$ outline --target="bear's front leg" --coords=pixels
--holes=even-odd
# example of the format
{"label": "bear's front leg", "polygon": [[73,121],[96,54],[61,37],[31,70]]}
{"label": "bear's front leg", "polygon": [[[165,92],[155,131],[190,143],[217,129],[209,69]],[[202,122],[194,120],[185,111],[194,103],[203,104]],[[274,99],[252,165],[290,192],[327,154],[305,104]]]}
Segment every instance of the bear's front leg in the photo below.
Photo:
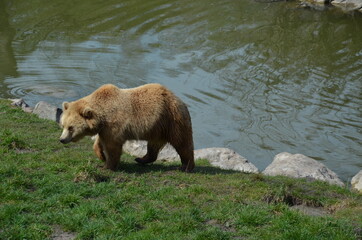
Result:
{"label": "bear's front leg", "polygon": [[115,171],[117,168],[120,161],[120,159],[122,152],[122,144],[110,144],[106,146],[105,147],[104,152],[106,159],[105,164],[105,168]]}

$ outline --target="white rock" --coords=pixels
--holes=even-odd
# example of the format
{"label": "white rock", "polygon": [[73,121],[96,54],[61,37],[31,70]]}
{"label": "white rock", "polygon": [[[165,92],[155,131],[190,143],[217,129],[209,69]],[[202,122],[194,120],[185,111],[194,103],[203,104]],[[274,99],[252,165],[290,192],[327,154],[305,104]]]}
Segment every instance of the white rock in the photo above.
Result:
{"label": "white rock", "polygon": [[361,192],[362,192],[362,170],[361,170],[352,178],[351,182],[352,188],[353,188]]}
{"label": "white rock", "polygon": [[195,155],[195,159],[205,159],[209,160],[210,164],[219,168],[228,170],[232,170],[251,173],[257,173],[259,172],[257,168],[245,158],[241,156],[233,150],[226,148],[207,148],[194,151]]}
{"label": "white rock", "polygon": [[[127,141],[123,146],[123,151],[127,153],[136,157],[143,157],[147,152],[147,143],[146,141],[142,141],[130,140],[132,141]],[[164,148],[159,152],[157,160],[176,161],[180,161],[180,158],[176,151],[171,145],[167,144],[166,144]]]}
{"label": "white rock", "polygon": [[319,4],[325,4],[329,2],[329,0],[306,0],[312,3]]}
{"label": "white rock", "polygon": [[343,182],[339,179],[337,175],[323,164],[313,159],[308,157],[301,154],[292,154],[284,152],[275,156],[273,161],[263,172],[263,174],[271,176],[275,176],[279,175],[292,177],[299,178],[309,178],[317,180],[325,181],[331,184],[334,184],[340,186],[344,186]]}
{"label": "white rock", "polygon": [[138,157],[142,157],[146,154],[147,150],[147,142],[143,141],[135,141],[131,140],[133,141],[126,141],[126,142],[123,146],[123,151],[133,156]]}
{"label": "white rock", "polygon": [[13,102],[10,104],[13,106],[21,107],[23,111],[30,113],[33,111],[33,108],[29,107],[29,105],[22,99],[8,99]]}
{"label": "white rock", "polygon": [[37,103],[33,111],[33,113],[39,116],[40,118],[52,120],[58,122],[59,122],[60,117],[62,112],[62,110],[46,102],[40,101],[41,102]]}
{"label": "white rock", "polygon": [[22,108],[29,107],[29,105],[22,99],[8,99],[12,102],[11,105],[14,106],[20,107]]}
{"label": "white rock", "polygon": [[362,0],[334,0],[330,3],[340,8],[345,11],[350,11],[357,10],[362,8]]}
{"label": "white rock", "polygon": [[309,7],[322,10],[325,8],[322,6],[329,3],[329,0],[300,0],[303,5]]}

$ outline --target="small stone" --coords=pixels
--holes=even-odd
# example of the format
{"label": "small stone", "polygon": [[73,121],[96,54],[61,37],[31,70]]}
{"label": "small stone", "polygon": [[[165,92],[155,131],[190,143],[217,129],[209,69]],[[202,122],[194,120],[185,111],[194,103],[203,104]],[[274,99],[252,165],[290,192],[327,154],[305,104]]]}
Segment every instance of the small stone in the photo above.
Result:
{"label": "small stone", "polygon": [[297,178],[306,178],[324,181],[333,184],[340,186],[344,186],[344,184],[338,177],[334,172],[329,169],[323,164],[313,159],[308,157],[301,154],[292,154],[284,152],[275,156],[273,161],[263,172],[263,174],[271,176],[275,176],[279,175],[292,177]]}
{"label": "small stone", "polygon": [[362,170],[361,170],[352,178],[351,183],[352,188],[358,190],[356,191],[362,192]]}

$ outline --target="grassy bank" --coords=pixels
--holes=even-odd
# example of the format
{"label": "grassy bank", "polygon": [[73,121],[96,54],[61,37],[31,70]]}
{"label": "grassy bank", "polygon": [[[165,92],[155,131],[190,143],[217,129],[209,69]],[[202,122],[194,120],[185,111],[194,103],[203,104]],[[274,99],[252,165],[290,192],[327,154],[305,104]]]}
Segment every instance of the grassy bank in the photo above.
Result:
{"label": "grassy bank", "polygon": [[[222,170],[212,167],[204,160],[197,161],[197,167],[194,173],[188,174],[177,171],[178,163],[167,163],[157,162],[150,166],[138,166],[131,156],[123,155],[121,168],[116,173],[102,169],[103,163],[96,159],[93,153],[91,140],[87,138],[77,143],[63,145],[57,141],[61,131],[56,123],[40,119],[33,115],[24,113],[19,109],[10,107],[8,102],[0,99],[0,239],[51,239],[57,237],[64,239],[165,239],[350,239],[361,239],[362,205],[362,196],[347,189],[329,185],[325,183],[279,177],[268,177],[257,174],[247,174]],[[308,206],[308,211],[312,216],[295,209],[296,205]]]}

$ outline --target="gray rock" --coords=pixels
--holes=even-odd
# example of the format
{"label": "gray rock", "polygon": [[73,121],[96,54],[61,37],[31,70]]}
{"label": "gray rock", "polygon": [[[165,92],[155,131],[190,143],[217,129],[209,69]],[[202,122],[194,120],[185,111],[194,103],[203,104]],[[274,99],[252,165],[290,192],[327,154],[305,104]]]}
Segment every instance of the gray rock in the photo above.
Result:
{"label": "gray rock", "polygon": [[30,113],[34,110],[30,107],[29,106],[23,99],[8,99],[12,102],[11,104],[12,106],[21,107],[23,111]]}
{"label": "gray rock", "polygon": [[21,107],[21,108],[25,107],[29,107],[29,105],[22,99],[8,99],[12,102],[11,105],[14,106]]}
{"label": "gray rock", "polygon": [[324,181],[333,184],[340,186],[344,186],[343,182],[339,179],[337,175],[323,164],[313,159],[308,157],[301,154],[292,154],[284,152],[275,156],[273,161],[263,172],[263,174],[271,176],[275,176],[279,175],[292,177],[299,178],[307,178]]}
{"label": "gray rock", "polygon": [[329,0],[300,0],[300,2],[301,2],[303,6],[311,7],[312,8],[316,8],[318,10],[322,10],[324,9],[324,5],[329,3],[331,1]]}
{"label": "gray rock", "polygon": [[308,2],[315,4],[326,4],[330,2],[330,0],[305,0]]}
{"label": "gray rock", "polygon": [[55,121],[59,123],[60,117],[62,113],[62,110],[46,102],[41,101],[37,103],[33,111],[33,113],[37,115],[41,118]]}
{"label": "gray rock", "polygon": [[209,160],[210,164],[219,168],[227,170],[232,170],[250,173],[257,173],[259,172],[257,168],[245,158],[241,156],[233,150],[226,148],[206,148],[204,149],[195,150],[195,159],[205,159]]}
{"label": "gray rock", "polygon": [[313,9],[319,11],[323,11],[327,9],[328,8],[328,4],[323,1],[313,1],[305,0],[301,0],[301,7],[304,7]]}
{"label": "gray rock", "polygon": [[126,142],[123,146],[123,151],[133,156],[137,157],[141,157],[145,155],[147,151],[147,146],[145,141],[135,141],[131,140],[133,141],[126,141]]}
{"label": "gray rock", "polygon": [[351,183],[352,188],[358,190],[356,191],[362,192],[362,170],[361,170],[352,178]]}
{"label": "gray rock", "polygon": [[[137,141],[133,140],[131,141],[127,141],[123,146],[123,151],[127,153],[136,157],[143,157],[147,152],[147,142],[145,141]],[[160,152],[157,159],[159,160],[172,161],[180,161],[180,158],[176,151],[171,145],[167,144]]]}
{"label": "gray rock", "polygon": [[[253,173],[258,173],[258,169],[254,165],[231,149],[223,148],[207,148],[194,151],[195,159],[205,159],[209,160],[210,164],[223,169],[239,171]],[[123,151],[131,155],[138,157],[142,157],[146,154],[147,150],[147,141],[127,141],[123,146]],[[160,152],[158,156],[158,160],[173,161],[180,161],[180,157],[175,150],[171,145],[167,144]]]}
{"label": "gray rock", "polygon": [[345,11],[361,10],[362,6],[362,0],[334,0],[330,3],[333,3],[331,4],[340,8]]}

